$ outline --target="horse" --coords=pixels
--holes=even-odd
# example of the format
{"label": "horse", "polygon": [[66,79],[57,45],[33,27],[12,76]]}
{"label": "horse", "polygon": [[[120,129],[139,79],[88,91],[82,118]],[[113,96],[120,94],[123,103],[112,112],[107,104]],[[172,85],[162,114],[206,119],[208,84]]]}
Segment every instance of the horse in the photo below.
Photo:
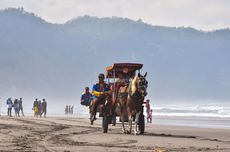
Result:
{"label": "horse", "polygon": [[[139,72],[131,81],[128,86],[126,90],[126,92],[120,93],[119,91],[118,96],[118,100],[115,110],[116,108],[115,112],[120,116],[122,124],[122,129],[124,134],[125,133],[130,134],[132,130],[132,122],[135,116],[135,125],[134,134],[136,135],[138,132],[138,127],[139,117],[142,111],[142,104],[144,103],[144,99],[147,94],[148,81],[146,80],[147,72],[143,77]],[[127,131],[124,126],[124,122],[127,118],[124,117],[127,116],[128,116],[129,128]]]}

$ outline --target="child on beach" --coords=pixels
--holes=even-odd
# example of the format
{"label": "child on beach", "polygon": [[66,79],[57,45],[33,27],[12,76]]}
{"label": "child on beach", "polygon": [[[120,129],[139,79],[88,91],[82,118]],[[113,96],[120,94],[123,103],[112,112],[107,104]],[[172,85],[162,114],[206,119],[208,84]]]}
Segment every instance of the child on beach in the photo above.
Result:
{"label": "child on beach", "polygon": [[147,123],[152,123],[152,108],[149,113],[147,115]]}

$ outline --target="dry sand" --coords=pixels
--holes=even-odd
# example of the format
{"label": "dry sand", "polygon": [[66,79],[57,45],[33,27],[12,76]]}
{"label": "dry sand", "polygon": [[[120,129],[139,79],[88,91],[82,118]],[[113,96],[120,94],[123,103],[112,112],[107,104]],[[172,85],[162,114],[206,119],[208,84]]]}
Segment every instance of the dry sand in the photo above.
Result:
{"label": "dry sand", "polygon": [[178,126],[148,125],[146,127],[146,133],[143,135],[129,135],[121,133],[121,126],[119,123],[115,126],[109,126],[109,131],[106,135],[102,133],[100,118],[92,127],[89,123],[89,120],[85,118],[61,117],[39,118],[28,117],[20,118],[10,118],[6,116],[0,116],[0,151],[59,151],[65,152],[72,151],[87,151],[91,152],[102,151],[112,151],[116,152],[121,151],[154,151],[158,152],[162,151],[189,152],[197,151],[224,152],[230,152],[230,130],[218,129],[211,129],[187,127]]}

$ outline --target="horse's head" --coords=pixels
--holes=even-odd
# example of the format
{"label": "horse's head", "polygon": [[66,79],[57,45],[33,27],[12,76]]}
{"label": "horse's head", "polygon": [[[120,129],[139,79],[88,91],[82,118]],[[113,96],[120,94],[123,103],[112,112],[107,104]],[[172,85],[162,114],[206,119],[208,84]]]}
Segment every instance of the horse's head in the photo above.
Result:
{"label": "horse's head", "polygon": [[131,91],[132,89],[132,93],[133,95],[136,91],[137,92],[143,97],[145,97],[147,94],[148,81],[146,79],[147,73],[147,71],[143,77],[139,72],[137,76],[136,75],[132,82],[132,86],[133,84]]}

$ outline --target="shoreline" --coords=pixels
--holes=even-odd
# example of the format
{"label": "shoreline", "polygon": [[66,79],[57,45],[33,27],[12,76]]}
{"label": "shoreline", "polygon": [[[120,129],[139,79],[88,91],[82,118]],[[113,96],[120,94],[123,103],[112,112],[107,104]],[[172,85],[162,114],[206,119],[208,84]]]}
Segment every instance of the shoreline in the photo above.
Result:
{"label": "shoreline", "polygon": [[[202,128],[213,129],[211,128],[218,129],[230,129],[230,118],[216,117],[207,117],[189,116],[177,116],[153,115],[153,123],[148,125],[159,125],[176,126],[191,127]],[[51,118],[52,117],[57,118],[55,117],[71,118],[89,118],[89,115],[87,114],[79,114],[74,113],[73,115],[57,114],[49,114],[48,112],[47,116]],[[33,113],[25,113],[25,116],[33,118]],[[1,115],[0,117],[7,117],[6,113],[5,115]],[[148,124],[146,120],[146,115],[145,118],[145,124]],[[117,117],[117,121],[119,121],[119,117]],[[14,117],[14,112],[13,115]]]}
{"label": "shoreline", "polygon": [[180,152],[206,151],[217,152],[226,152],[230,151],[230,133],[228,129],[212,129],[180,126],[160,125],[155,124],[151,125],[147,124],[145,130],[145,135],[122,134],[121,129],[121,124],[119,123],[115,126],[109,125],[109,130],[107,134],[102,134],[101,119],[97,120],[94,125],[90,125],[88,118],[72,117],[57,117],[37,118],[32,117],[10,118],[6,116],[0,116],[0,151],[63,151],[84,151],[88,152],[95,151],[110,151],[114,152],[121,151],[162,151],[167,152],[171,151]]}

